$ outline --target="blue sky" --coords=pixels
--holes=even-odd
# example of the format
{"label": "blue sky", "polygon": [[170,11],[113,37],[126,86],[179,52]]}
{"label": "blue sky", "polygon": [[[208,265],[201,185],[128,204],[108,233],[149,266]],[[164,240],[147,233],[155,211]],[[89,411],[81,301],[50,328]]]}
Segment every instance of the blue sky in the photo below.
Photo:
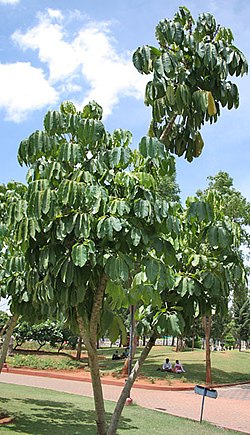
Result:
{"label": "blue sky", "polygon": [[[174,0],[129,0],[122,2],[115,0],[73,0],[69,1],[7,0],[0,0],[0,126],[1,136],[0,183],[6,183],[11,180],[25,181],[26,168],[21,168],[17,161],[17,151],[20,141],[37,129],[41,129],[44,115],[48,109],[57,108],[62,100],[73,100],[79,108],[92,98],[103,106],[106,127],[111,130],[118,127],[130,129],[133,134],[135,147],[141,137],[147,132],[150,116],[150,109],[144,106],[143,97],[147,77],[141,76],[132,65],[131,58],[133,51],[139,46],[146,44],[157,45],[154,37],[155,27],[160,19],[172,17],[180,5],[188,6],[195,18],[202,12],[211,12],[215,16],[217,23],[232,29],[236,44],[250,60],[250,4],[249,0],[208,0],[204,2],[197,0],[181,2]],[[236,110],[224,110],[217,124],[205,127],[202,132],[205,142],[205,147],[201,157],[188,164],[183,158],[177,158],[177,180],[180,186],[183,199],[206,187],[206,176],[215,175],[220,170],[227,171],[233,177],[235,187],[239,190],[250,200],[250,186],[249,117],[250,86],[249,77],[237,79],[240,95],[240,107]]]}

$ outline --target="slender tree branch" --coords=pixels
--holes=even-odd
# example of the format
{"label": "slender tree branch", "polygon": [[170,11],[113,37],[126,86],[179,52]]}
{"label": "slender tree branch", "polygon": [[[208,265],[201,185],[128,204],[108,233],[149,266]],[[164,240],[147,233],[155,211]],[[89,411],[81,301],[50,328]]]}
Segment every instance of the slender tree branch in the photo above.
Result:
{"label": "slender tree branch", "polygon": [[159,140],[163,142],[164,142],[166,138],[167,140],[167,137],[169,134],[174,124],[175,120],[177,116],[178,115],[174,115],[170,120],[169,122],[163,131],[161,135]]}
{"label": "slender tree branch", "polygon": [[107,435],[115,435],[117,430],[119,420],[127,398],[130,396],[130,392],[133,385],[135,381],[144,362],[155,343],[157,336],[156,332],[153,332],[152,336],[151,336],[136,363],[131,373],[128,378],[119,398],[114,411],[112,417],[110,425],[108,429]]}
{"label": "slender tree branch", "polygon": [[0,374],[2,371],[2,369],[7,355],[9,343],[13,332],[18,320],[19,316],[20,315],[14,314],[11,318],[7,329],[5,339],[3,343],[1,356],[0,359]]}
{"label": "slender tree branch", "polygon": [[[89,326],[91,335],[96,338],[97,337],[97,333],[100,319],[100,311],[102,306],[103,300],[104,295],[108,279],[107,275],[103,274],[100,279],[100,283],[95,294],[90,320],[90,324]],[[96,339],[95,340],[95,347],[96,345]]]}

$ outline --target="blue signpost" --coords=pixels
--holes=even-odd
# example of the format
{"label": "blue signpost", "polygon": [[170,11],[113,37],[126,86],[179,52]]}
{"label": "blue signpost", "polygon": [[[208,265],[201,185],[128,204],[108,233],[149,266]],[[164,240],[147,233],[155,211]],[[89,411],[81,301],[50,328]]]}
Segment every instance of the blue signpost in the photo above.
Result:
{"label": "blue signpost", "polygon": [[217,391],[213,389],[209,389],[209,388],[197,385],[196,385],[194,389],[194,391],[195,393],[203,396],[202,398],[202,402],[200,419],[200,423],[202,422],[202,418],[203,414],[204,404],[205,398],[206,396],[212,398],[216,399],[218,395]]}

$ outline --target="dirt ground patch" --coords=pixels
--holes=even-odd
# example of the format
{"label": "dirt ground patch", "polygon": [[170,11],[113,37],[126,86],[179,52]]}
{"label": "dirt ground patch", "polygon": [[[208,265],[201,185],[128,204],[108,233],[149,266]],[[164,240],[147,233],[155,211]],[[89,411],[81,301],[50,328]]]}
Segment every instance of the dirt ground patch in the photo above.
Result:
{"label": "dirt ground patch", "polygon": [[[87,382],[91,382],[91,378],[90,371],[82,369],[68,370],[53,370],[49,369],[45,370],[40,370],[29,368],[21,367],[23,368],[10,368],[10,367],[6,370],[2,370],[8,372],[41,376],[45,377],[49,377],[83,381]],[[182,389],[191,388],[195,385],[184,382],[177,378],[173,380],[153,378],[148,378],[144,376],[139,376],[136,380],[134,384],[135,387],[156,388],[164,389],[167,388],[171,388]],[[126,376],[122,376],[115,373],[101,373],[101,379],[103,384],[124,385],[126,380]]]}

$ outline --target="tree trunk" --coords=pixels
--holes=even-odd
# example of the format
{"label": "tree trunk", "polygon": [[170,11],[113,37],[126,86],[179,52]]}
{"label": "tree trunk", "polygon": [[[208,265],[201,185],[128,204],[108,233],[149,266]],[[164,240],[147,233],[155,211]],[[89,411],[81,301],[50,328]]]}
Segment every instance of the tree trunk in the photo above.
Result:
{"label": "tree trunk", "polygon": [[208,385],[212,383],[211,366],[211,360],[210,343],[211,323],[212,318],[211,315],[209,316],[204,316],[203,319],[203,326],[205,334],[206,350],[206,384],[208,384]]}
{"label": "tree trunk", "polygon": [[101,380],[98,361],[98,356],[96,352],[89,352],[87,348],[89,360],[89,364],[91,373],[92,385],[96,412],[97,418],[96,422],[98,435],[107,435],[106,420],[104,402]]}
{"label": "tree trunk", "polygon": [[136,306],[132,305],[130,307],[130,334],[129,349],[128,368],[128,374],[129,376],[132,371],[132,365],[133,359],[135,352],[137,342],[137,338],[135,332],[135,315],[134,317],[135,311],[135,307]]}
{"label": "tree trunk", "polygon": [[76,356],[76,360],[78,360],[78,362],[81,358],[82,342],[82,338],[80,335],[78,338],[77,351]]}
{"label": "tree trunk", "polygon": [[17,322],[19,316],[16,314],[14,314],[11,318],[6,333],[5,339],[3,343],[1,355],[0,360],[0,374],[2,371],[2,369],[5,362],[8,350],[10,340]]}
{"label": "tree trunk", "polygon": [[101,309],[108,277],[105,275],[101,275],[99,285],[95,292],[95,296],[91,312],[90,318],[86,317],[86,313],[80,314],[77,307],[76,308],[77,318],[80,334],[87,350],[91,375],[92,385],[95,405],[97,433],[99,435],[107,435],[106,419],[101,379],[99,368],[97,349],[97,333],[99,326]]}
{"label": "tree trunk", "polygon": [[3,327],[0,332],[0,337],[2,337],[6,330],[8,328],[11,321],[11,317]]}
{"label": "tree trunk", "polygon": [[194,332],[192,335],[192,349],[190,350],[194,351]]}
{"label": "tree trunk", "polygon": [[176,350],[176,352],[179,352],[180,348],[180,337],[177,337]]}
{"label": "tree trunk", "polygon": [[132,371],[129,376],[125,385],[118,400],[114,411],[111,420],[110,425],[108,429],[107,435],[115,435],[117,431],[119,420],[127,398],[130,396],[130,392],[133,385],[145,360],[155,343],[156,339],[156,335],[154,333],[143,350]]}
{"label": "tree trunk", "polygon": [[93,393],[95,405],[96,417],[97,435],[107,435],[106,420],[104,402],[98,361],[98,356],[96,346],[96,340],[92,337],[90,337],[90,333],[88,332],[86,327],[84,325],[84,321],[78,313],[77,318],[80,332],[85,344],[87,350],[90,370],[92,383]]}

